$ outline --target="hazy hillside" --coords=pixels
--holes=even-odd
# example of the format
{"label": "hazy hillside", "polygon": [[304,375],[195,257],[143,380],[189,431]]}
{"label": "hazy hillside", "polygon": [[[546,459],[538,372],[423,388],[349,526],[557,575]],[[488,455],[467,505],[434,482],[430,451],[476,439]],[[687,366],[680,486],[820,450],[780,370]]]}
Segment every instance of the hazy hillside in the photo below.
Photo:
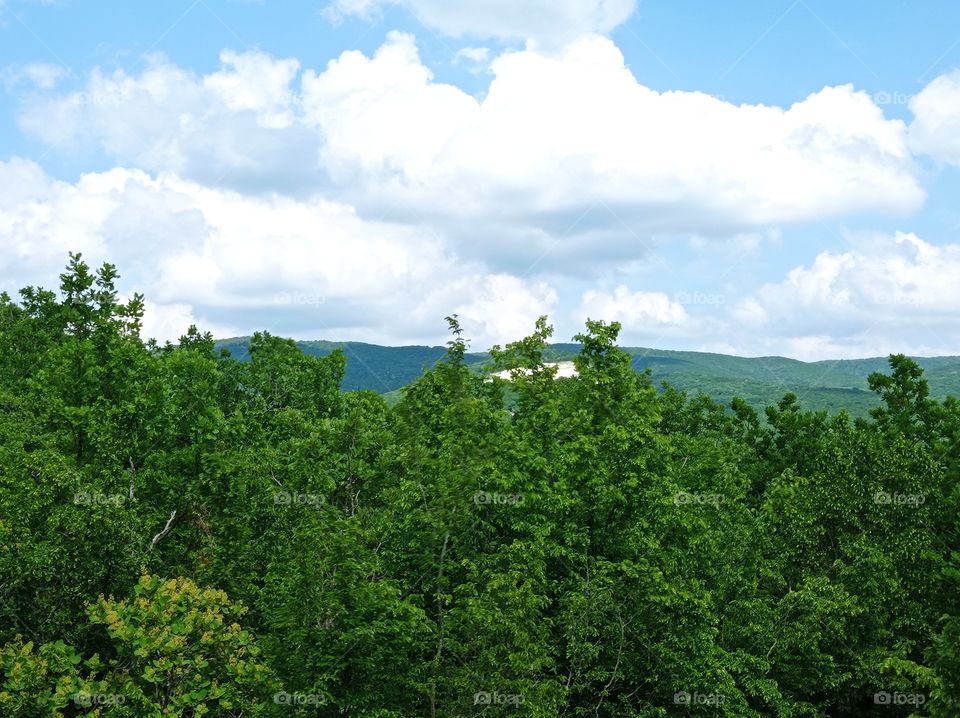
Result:
{"label": "hazy hillside", "polygon": [[[725,403],[737,395],[759,408],[775,403],[787,392],[794,392],[806,407],[834,412],[844,408],[854,415],[864,415],[877,404],[876,396],[868,390],[867,377],[873,371],[885,371],[888,367],[886,357],[808,362],[780,357],[747,358],[713,353],[665,350],[640,347],[623,347],[634,357],[633,368],[641,372],[649,369],[655,384],[665,382],[691,393],[703,392]],[[297,343],[306,354],[323,357],[340,347],[348,359],[343,386],[344,390],[371,389],[395,400],[400,390],[444,356],[445,346],[414,346],[392,347],[356,342],[304,341]],[[916,358],[924,369],[934,398],[960,394],[960,357]],[[220,340],[216,346],[229,349],[234,358],[248,359],[248,337]],[[576,343],[552,344],[547,356],[552,360],[570,359],[580,350]],[[490,357],[485,353],[469,353],[466,360],[479,372]]]}
{"label": "hazy hillside", "polygon": [[[297,344],[307,355],[326,356],[338,348],[343,350],[347,358],[347,368],[342,388],[346,390],[369,389],[385,394],[407,385],[443,357],[447,348],[420,346],[393,347],[354,342],[302,341]],[[247,348],[249,336],[218,341],[216,347],[229,349],[233,357],[243,360],[249,359]],[[467,356],[470,363],[480,363],[488,358],[486,354],[472,354]]]}

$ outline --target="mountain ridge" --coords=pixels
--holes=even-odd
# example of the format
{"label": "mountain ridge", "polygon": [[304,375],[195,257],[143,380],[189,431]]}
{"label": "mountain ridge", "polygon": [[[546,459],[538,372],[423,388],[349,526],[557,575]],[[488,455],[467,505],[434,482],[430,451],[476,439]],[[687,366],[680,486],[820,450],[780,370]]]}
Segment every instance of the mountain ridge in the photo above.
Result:
{"label": "mountain ridge", "polygon": [[[653,383],[660,388],[663,382],[689,393],[704,393],[725,404],[737,395],[758,409],[774,404],[788,392],[795,393],[806,407],[835,413],[843,408],[855,416],[862,416],[879,403],[875,394],[868,389],[867,377],[871,372],[888,370],[887,357],[806,361],[781,356],[745,357],[718,353],[622,346],[633,358],[632,367],[639,372],[650,370]],[[322,357],[340,348],[347,357],[347,368],[342,386],[344,390],[370,389],[395,401],[400,390],[441,359],[447,351],[445,346],[416,345],[388,346],[364,342],[321,340],[298,340],[297,345],[308,354]],[[960,395],[960,356],[937,356],[933,357],[912,357],[923,369],[933,398]],[[226,348],[237,360],[247,360],[249,337],[231,337],[215,341],[217,348]],[[569,360],[578,353],[580,345],[575,343],[550,344],[544,356],[550,361]],[[489,352],[468,352],[464,360],[479,372],[490,359]]]}

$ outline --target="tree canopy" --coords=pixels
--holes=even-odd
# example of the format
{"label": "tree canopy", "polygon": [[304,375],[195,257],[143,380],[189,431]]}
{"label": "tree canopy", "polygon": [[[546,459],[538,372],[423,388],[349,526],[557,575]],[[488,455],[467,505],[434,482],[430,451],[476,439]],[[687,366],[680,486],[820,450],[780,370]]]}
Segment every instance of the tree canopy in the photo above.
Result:
{"label": "tree canopy", "polygon": [[760,415],[740,399],[729,405],[653,384],[616,345],[620,324],[590,320],[580,335],[575,377],[559,377],[544,356],[553,328],[541,317],[528,336],[490,352],[498,370],[512,370],[512,379],[483,378],[464,361],[468,345],[456,315],[447,318],[451,334],[446,357],[407,387],[394,407],[372,391],[341,391],[346,359],[339,350],[325,357],[306,356],[288,339],[256,333],[248,361],[237,361],[194,326],[175,344],[140,339],[144,298],[118,301],[116,267],[91,268],[72,254],[57,292],[31,287],[0,299],[0,716],[349,716],[368,718],[487,716],[811,718],[870,716],[960,716],[960,456],[960,412],[956,399],[931,400],[921,367],[905,356],[890,356],[890,371],[869,377],[882,405],[865,419],[807,411],[791,393]]}

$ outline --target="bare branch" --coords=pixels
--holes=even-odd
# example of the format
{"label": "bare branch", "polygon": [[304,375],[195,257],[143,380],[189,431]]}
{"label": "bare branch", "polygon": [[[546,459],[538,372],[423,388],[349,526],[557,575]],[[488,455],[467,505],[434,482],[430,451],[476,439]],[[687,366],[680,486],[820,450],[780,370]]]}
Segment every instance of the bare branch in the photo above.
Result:
{"label": "bare branch", "polygon": [[177,512],[178,511],[174,510],[167,521],[165,527],[160,532],[155,535],[147,549],[148,552],[153,550],[154,547],[164,538],[165,538],[170,531]]}
{"label": "bare branch", "polygon": [[134,499],[135,490],[136,470],[132,456],[128,457],[130,469],[130,480],[128,494],[129,499]]}

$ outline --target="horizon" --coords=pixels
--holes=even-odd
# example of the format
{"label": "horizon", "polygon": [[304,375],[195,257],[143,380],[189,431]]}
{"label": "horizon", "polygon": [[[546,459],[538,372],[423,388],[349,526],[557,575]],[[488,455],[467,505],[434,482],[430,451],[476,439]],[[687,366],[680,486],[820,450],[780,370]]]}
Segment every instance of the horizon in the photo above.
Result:
{"label": "horizon", "polygon": [[[622,349],[645,350],[653,352],[703,354],[744,359],[786,359],[807,364],[816,363],[870,360],[887,360],[891,354],[841,358],[829,358],[810,360],[797,359],[787,356],[774,354],[760,355],[742,355],[717,352],[631,345],[618,342],[616,346]],[[414,348],[445,349],[445,344],[387,344],[376,342],[348,340],[316,339],[306,339],[290,337],[282,337],[300,343],[357,344],[393,349]],[[960,354],[926,355],[905,354],[910,359],[960,358]],[[214,336],[213,341],[218,344],[241,340],[249,340],[253,334],[218,338]],[[464,337],[468,344],[467,354],[489,354],[491,346],[482,350],[469,347],[470,338]],[[571,341],[548,342],[547,346],[568,345],[580,346],[579,342]]]}

